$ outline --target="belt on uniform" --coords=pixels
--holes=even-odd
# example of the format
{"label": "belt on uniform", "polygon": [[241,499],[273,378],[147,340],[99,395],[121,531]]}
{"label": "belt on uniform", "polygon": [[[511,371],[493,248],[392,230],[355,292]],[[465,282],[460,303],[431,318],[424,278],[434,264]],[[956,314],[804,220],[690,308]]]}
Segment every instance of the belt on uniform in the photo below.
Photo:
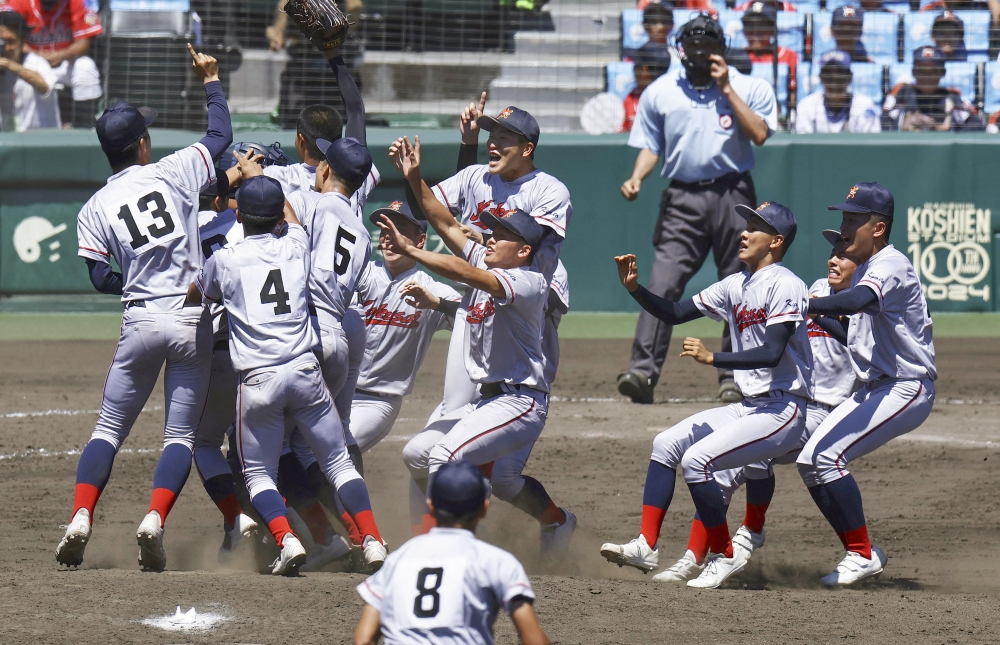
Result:
{"label": "belt on uniform", "polygon": [[816,406],[829,412],[833,410],[837,406],[826,404],[812,399],[811,403]]}
{"label": "belt on uniform", "polygon": [[484,383],[479,385],[480,393],[482,398],[492,398],[507,393],[503,386],[516,390],[520,390],[522,386],[518,384],[508,384],[497,382],[493,383]]}
{"label": "belt on uniform", "polygon": [[379,398],[387,398],[392,395],[383,393],[366,390],[360,389],[355,389],[356,393],[372,397]]}
{"label": "belt on uniform", "polygon": [[719,177],[693,182],[684,182],[676,179],[671,181],[671,186],[676,185],[683,188],[701,188],[712,185],[716,183],[735,183],[741,179],[750,176],[748,172],[739,173],[737,172],[731,172]]}
{"label": "belt on uniform", "polygon": [[[136,307],[146,308],[146,300],[138,299],[124,302],[124,309],[128,309]],[[193,303],[185,301],[183,307],[198,307],[202,306],[201,303]]]}
{"label": "belt on uniform", "polygon": [[213,351],[224,351],[222,350],[229,351],[229,339],[224,339],[218,341],[214,344]]}

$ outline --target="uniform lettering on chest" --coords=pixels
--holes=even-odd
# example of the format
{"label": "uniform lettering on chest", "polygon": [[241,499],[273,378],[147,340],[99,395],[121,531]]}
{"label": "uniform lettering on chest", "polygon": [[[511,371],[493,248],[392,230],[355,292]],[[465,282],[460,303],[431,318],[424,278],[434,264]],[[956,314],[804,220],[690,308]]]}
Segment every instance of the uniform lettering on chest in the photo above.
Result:
{"label": "uniform lettering on chest", "polygon": [[492,297],[483,303],[475,305],[469,308],[467,312],[467,320],[468,324],[481,324],[488,318],[494,315],[496,312],[493,298]]}
{"label": "uniform lettering on chest", "polygon": [[807,330],[809,338],[832,338],[834,337],[811,319],[807,321]]}
{"label": "uniform lettering on chest", "polygon": [[394,311],[389,309],[387,305],[383,303],[379,306],[375,308],[373,299],[363,303],[366,308],[365,317],[365,322],[366,326],[375,326],[380,325],[413,329],[417,327],[420,319],[423,312],[418,310],[415,313],[409,314],[404,311]]}
{"label": "uniform lettering on chest", "polygon": [[763,307],[755,309],[749,308],[741,303],[734,305],[733,312],[734,320],[739,332],[741,332],[754,325],[761,324],[766,324],[767,318],[767,312]]}
{"label": "uniform lettering on chest", "polygon": [[477,203],[476,211],[470,219],[472,224],[484,230],[489,230],[489,228],[481,223],[480,219],[483,212],[488,212],[499,218],[503,218],[510,210],[504,206],[506,202],[501,202],[494,204],[492,200],[485,200]]}

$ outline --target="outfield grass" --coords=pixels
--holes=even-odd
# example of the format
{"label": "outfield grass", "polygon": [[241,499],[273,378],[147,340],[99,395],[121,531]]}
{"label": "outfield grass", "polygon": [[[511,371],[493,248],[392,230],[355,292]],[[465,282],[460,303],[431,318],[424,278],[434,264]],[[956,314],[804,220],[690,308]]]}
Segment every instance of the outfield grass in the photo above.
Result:
{"label": "outfield grass", "polygon": [[[121,315],[105,313],[0,313],[0,341],[62,340],[113,340],[119,337]],[[637,315],[612,313],[570,313],[563,317],[560,329],[560,338],[633,338]],[[1000,314],[938,314],[934,316],[934,337],[971,337],[994,338],[1000,337]],[[710,338],[721,335],[722,324],[703,318],[680,326],[674,332],[674,337],[681,338],[688,336]]]}

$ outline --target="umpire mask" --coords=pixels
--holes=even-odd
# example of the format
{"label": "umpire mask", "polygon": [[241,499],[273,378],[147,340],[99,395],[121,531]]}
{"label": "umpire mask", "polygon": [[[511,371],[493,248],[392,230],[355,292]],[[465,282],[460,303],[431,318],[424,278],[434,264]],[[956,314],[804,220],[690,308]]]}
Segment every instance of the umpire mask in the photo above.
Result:
{"label": "umpire mask", "polygon": [[681,61],[686,71],[688,80],[694,88],[703,88],[708,86],[711,81],[711,62],[708,58],[712,55],[722,55],[725,49],[725,34],[720,24],[705,14],[701,14],[681,27],[677,36],[677,42],[682,50]]}

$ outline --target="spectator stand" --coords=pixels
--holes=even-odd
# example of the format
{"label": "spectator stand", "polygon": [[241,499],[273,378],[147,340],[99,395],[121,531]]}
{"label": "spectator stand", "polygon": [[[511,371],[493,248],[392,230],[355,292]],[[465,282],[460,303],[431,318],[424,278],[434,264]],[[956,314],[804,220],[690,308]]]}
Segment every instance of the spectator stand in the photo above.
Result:
{"label": "spectator stand", "polygon": [[631,61],[611,62],[606,67],[606,91],[616,96],[620,99],[624,101],[625,98],[636,86],[634,74],[634,65]]}
{"label": "spectator stand", "polygon": [[[874,63],[891,64],[899,61],[899,33],[901,16],[887,12],[881,13],[869,12],[864,14],[863,30],[861,40]],[[813,61],[817,60],[824,54],[836,48],[836,43],[831,31],[831,15],[828,11],[813,15]]]}
{"label": "spectator stand", "polygon": [[[860,94],[868,97],[878,105],[882,103],[885,94],[884,81],[884,66],[874,63],[853,63],[851,67],[852,81],[849,87],[850,92]],[[797,90],[799,100],[823,88],[820,80],[818,64],[800,63],[798,67],[798,81]]]}
{"label": "spectator stand", "polygon": [[[978,75],[984,65],[982,63],[950,61],[945,63],[946,72],[940,83],[940,86],[958,89],[964,99],[977,106],[983,104],[978,89]],[[890,87],[894,87],[900,83],[913,83],[912,64],[904,63],[897,63],[889,67],[889,79]],[[987,76],[987,85],[989,85],[989,80]]]}
{"label": "spectator stand", "polygon": [[[794,51],[802,61],[804,49],[806,13],[800,11],[794,12],[781,11],[777,13],[778,45]],[[719,22],[726,34],[730,47],[739,48],[746,48],[747,42],[743,33],[742,12],[727,10],[719,10]]]}
{"label": "spectator stand", "polygon": [[[988,60],[989,38],[991,15],[989,11],[969,10],[955,11],[956,16],[964,22],[964,41],[968,54],[969,61],[976,62],[984,62]],[[903,62],[911,62],[914,50],[921,47],[933,45],[931,34],[933,23],[939,12],[917,12],[904,16],[904,29]]]}

